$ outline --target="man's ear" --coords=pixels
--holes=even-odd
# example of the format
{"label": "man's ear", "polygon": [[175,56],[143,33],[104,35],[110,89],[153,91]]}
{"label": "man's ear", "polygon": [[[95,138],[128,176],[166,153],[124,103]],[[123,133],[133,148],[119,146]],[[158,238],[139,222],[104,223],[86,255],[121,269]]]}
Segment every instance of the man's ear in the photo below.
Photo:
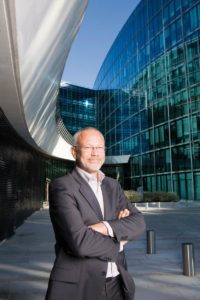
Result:
{"label": "man's ear", "polygon": [[77,154],[76,151],[76,147],[74,146],[72,146],[71,149],[72,156],[73,156],[76,161]]}

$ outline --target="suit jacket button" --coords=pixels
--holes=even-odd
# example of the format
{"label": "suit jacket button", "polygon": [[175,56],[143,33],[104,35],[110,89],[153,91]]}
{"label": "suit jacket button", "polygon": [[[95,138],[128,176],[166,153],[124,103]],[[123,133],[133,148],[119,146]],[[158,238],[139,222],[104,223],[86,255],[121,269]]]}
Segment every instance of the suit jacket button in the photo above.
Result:
{"label": "suit jacket button", "polygon": [[103,276],[106,276],[106,272],[104,270],[102,273]]}

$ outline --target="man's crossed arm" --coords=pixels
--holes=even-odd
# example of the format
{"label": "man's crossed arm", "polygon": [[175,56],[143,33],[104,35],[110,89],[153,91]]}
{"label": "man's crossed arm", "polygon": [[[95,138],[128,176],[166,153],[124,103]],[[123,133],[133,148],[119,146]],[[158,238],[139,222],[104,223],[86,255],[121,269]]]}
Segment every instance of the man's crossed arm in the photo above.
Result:
{"label": "man's crossed arm", "polygon": [[[104,222],[99,222],[101,223],[92,224],[94,225],[89,225],[88,228],[92,228],[91,229],[100,233],[107,236],[111,235],[109,233],[108,226],[106,226]],[[127,209],[123,209],[125,210],[121,210],[118,215],[117,219],[120,220],[122,218],[124,218],[130,215],[130,211]],[[121,241],[121,242],[123,246],[129,242],[126,240],[123,241]]]}

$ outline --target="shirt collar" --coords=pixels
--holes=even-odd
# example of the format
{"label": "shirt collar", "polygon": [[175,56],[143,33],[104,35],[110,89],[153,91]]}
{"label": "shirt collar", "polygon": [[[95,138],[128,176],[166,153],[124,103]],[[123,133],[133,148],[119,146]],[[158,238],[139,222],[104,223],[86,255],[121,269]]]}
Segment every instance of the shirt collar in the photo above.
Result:
{"label": "shirt collar", "polygon": [[93,182],[91,181],[95,182],[94,181],[99,183],[101,184],[105,176],[105,175],[102,171],[98,170],[98,178],[95,177],[97,176],[91,175],[91,174],[76,166],[76,169],[81,176],[88,182]]}

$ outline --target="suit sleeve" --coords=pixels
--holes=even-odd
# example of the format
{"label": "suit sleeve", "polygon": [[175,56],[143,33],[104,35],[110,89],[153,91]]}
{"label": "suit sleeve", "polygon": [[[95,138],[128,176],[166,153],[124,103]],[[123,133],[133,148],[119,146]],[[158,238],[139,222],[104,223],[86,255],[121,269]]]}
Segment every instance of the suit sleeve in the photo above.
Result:
{"label": "suit sleeve", "polygon": [[140,211],[135,208],[127,199],[119,183],[117,185],[118,192],[117,192],[119,204],[119,207],[118,214],[120,210],[124,210],[126,208],[130,211],[130,215],[128,217],[122,218],[119,221],[117,218],[113,220],[108,220],[107,222],[109,223],[113,230],[115,236],[118,242],[123,241],[121,240],[126,240],[130,241],[135,239],[145,232],[146,227],[145,223],[144,218]]}
{"label": "suit sleeve", "polygon": [[71,192],[65,187],[63,183],[56,181],[57,184],[53,183],[50,185],[50,215],[54,229],[56,238],[62,246],[64,250],[69,252],[73,255],[81,257],[97,257],[103,260],[110,261],[115,261],[117,257],[119,250],[119,243],[114,239],[110,237],[101,234],[93,230],[88,228],[84,223],[82,219],[81,214],[77,206],[76,200]]}

